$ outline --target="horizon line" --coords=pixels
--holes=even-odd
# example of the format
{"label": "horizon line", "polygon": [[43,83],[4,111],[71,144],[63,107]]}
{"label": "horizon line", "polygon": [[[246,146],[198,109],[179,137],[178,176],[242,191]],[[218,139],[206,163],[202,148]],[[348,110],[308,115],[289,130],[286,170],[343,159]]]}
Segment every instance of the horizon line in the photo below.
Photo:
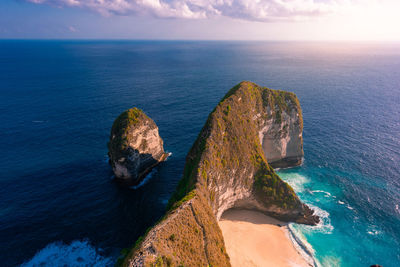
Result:
{"label": "horizon line", "polygon": [[334,43],[334,42],[341,43],[400,43],[400,40],[350,40],[342,39],[322,40],[311,40],[307,39],[303,40],[297,39],[160,39],[154,38],[150,39],[142,38],[82,38],[1,38],[0,36],[0,41],[129,41],[147,42],[151,41],[158,42],[156,41],[167,42],[172,42],[176,41],[181,42],[304,42],[315,43],[319,42]]}

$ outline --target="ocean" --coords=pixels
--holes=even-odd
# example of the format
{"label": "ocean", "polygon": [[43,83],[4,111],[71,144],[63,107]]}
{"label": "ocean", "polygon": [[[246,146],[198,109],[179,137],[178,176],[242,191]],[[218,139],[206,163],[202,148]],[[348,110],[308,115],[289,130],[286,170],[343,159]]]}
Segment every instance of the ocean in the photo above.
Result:
{"label": "ocean", "polygon": [[[31,41],[2,40],[0,45],[0,261],[2,266],[112,266],[122,249],[129,246],[163,215],[166,204],[182,175],[186,155],[210,112],[229,89],[241,81],[249,80],[270,88],[295,92],[300,99],[304,121],[304,162],[302,166],[279,171],[280,176],[293,187],[303,201],[313,207],[323,220],[317,227],[290,224],[290,230],[319,266],[368,266],[376,263],[388,267],[400,265],[400,44],[313,42],[228,42],[194,41]],[[135,188],[126,188],[114,182],[107,155],[107,143],[113,121],[122,111],[135,106],[141,108],[157,123],[166,151],[173,153],[167,161],[155,168],[142,186]]]}

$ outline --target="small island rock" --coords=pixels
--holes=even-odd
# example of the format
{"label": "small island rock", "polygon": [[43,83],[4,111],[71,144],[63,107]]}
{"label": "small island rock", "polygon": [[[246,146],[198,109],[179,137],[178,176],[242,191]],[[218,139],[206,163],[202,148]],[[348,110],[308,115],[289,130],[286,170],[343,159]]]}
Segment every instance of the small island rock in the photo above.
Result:
{"label": "small island rock", "polygon": [[134,185],[140,182],[152,168],[167,158],[167,153],[164,152],[163,145],[163,141],[159,135],[158,128],[154,121],[150,118],[141,110],[137,108],[132,108],[121,113],[114,122],[112,127],[109,144],[108,142],[110,163],[113,169],[116,179],[122,179]]}

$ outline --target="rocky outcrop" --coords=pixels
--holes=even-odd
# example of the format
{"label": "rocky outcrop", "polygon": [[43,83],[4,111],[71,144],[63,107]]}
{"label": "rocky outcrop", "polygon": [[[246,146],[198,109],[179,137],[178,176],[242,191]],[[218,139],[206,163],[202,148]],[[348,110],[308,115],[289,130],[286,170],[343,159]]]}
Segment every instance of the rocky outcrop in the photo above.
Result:
{"label": "rocky outcrop", "polygon": [[281,220],[309,224],[317,224],[319,219],[310,208],[301,202],[289,185],[280,179],[268,162],[268,158],[276,162],[302,156],[301,130],[302,126],[301,110],[296,96],[292,93],[273,90],[248,82],[242,82],[230,90],[209,116],[198,137],[187,156],[183,177],[168,204],[168,210],[165,216],[141,238],[125,257],[123,266],[230,266],[229,257],[226,252],[223,238],[217,222],[223,212],[231,208],[241,208],[257,210]]}
{"label": "rocky outcrop", "polygon": [[152,119],[151,119],[141,110],[137,108],[132,108],[121,113],[114,122],[112,127],[109,144],[108,142],[110,163],[116,178],[123,180],[133,185],[138,184],[152,168],[165,159],[168,155],[164,152],[163,145],[163,141],[159,135],[158,128]]}

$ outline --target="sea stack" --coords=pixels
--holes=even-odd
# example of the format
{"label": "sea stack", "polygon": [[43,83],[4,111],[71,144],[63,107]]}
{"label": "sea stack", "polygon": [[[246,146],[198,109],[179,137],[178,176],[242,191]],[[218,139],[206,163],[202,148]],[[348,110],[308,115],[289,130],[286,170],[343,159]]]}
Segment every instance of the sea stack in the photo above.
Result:
{"label": "sea stack", "polygon": [[108,154],[115,177],[133,185],[138,184],[152,168],[167,158],[167,154],[163,150],[163,141],[159,135],[158,128],[154,121],[150,118],[141,110],[137,108],[132,108],[125,111],[117,117],[113,124],[108,145],[109,150]]}
{"label": "sea stack", "polygon": [[269,89],[245,80],[230,90],[211,113],[187,156],[183,176],[169,202],[165,216],[142,237],[137,240],[135,246],[120,259],[118,263],[127,266],[230,266],[230,262],[218,222],[224,212],[233,208],[254,210],[286,222],[294,222],[312,225],[319,223],[319,217],[298,198],[291,186],[282,180],[268,162],[285,162],[285,166],[296,166],[303,154],[301,133],[302,129],[302,118],[299,102],[294,93]]}

